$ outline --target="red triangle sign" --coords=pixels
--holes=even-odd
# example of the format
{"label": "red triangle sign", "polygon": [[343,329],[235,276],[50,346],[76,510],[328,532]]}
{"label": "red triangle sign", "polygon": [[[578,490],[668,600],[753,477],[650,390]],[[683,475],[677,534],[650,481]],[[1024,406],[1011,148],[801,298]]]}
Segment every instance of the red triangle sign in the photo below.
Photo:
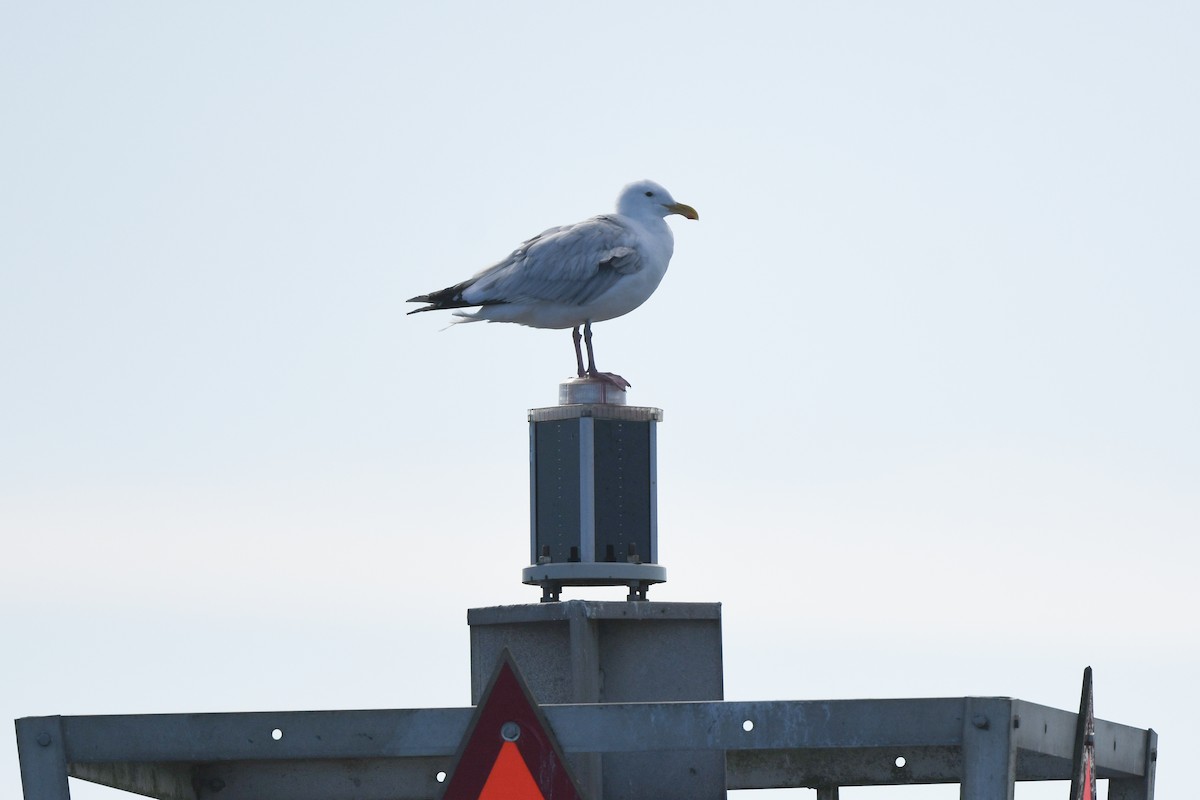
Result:
{"label": "red triangle sign", "polygon": [[456,757],[441,800],[583,800],[583,796],[567,767],[567,763],[544,717],[532,699],[509,652],[505,650],[481,700]]}

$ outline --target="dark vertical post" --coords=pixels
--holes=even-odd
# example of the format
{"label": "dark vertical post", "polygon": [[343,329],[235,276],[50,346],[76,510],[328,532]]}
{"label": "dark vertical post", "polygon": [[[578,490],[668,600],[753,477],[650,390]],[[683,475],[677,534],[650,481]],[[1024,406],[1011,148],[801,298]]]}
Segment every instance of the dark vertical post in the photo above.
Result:
{"label": "dark vertical post", "polygon": [[20,718],[15,722],[21,774],[25,800],[70,800],[65,747],[60,716]]}
{"label": "dark vertical post", "polygon": [[1109,800],[1153,800],[1154,796],[1155,777],[1157,756],[1157,733],[1152,729],[1146,730],[1144,753],[1144,768],[1142,777],[1138,778],[1109,779],[1109,785],[1108,796]]}
{"label": "dark vertical post", "polygon": [[1005,698],[966,698],[964,702],[963,737],[963,775],[960,787],[960,800],[1014,800],[1016,769],[1016,752],[1012,732],[1013,728],[1011,702]]}

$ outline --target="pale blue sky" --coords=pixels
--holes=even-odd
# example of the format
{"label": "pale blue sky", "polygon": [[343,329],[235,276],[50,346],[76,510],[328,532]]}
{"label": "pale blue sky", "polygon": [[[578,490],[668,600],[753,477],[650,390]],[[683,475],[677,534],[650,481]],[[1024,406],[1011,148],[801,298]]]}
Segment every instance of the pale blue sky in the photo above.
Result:
{"label": "pale blue sky", "polygon": [[[666,409],[660,431],[660,552],[670,578],[652,599],[724,602],[727,697],[737,699],[1000,694],[1072,709],[1084,665],[1095,667],[1098,715],[1160,731],[1159,796],[1184,795],[1200,653],[1194,538],[1200,531],[1200,54],[1200,14],[1192,3],[948,3],[575,4],[8,2],[0,6],[0,567],[0,716],[464,705],[469,697],[465,608],[537,600],[518,580],[528,552],[526,408],[551,404],[574,362],[568,333],[483,324],[443,332],[439,315],[404,318],[404,298],[466,278],[539,230],[609,210],[624,182],[652,177],[702,214],[698,223],[675,217],[676,257],[658,293],[638,312],[595,328],[598,362],[634,383],[629,402]],[[0,749],[0,794],[18,793],[15,745]],[[1065,796],[1057,786],[1019,788],[1020,798]],[[75,783],[75,798],[110,798],[114,793]],[[956,797],[953,787],[930,787],[903,796]]]}

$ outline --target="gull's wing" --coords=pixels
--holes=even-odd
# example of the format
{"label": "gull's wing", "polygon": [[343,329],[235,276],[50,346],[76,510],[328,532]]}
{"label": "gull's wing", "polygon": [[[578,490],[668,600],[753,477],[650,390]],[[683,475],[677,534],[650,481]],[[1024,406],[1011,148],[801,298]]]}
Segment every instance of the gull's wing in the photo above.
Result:
{"label": "gull's wing", "polygon": [[535,301],[579,305],[585,305],[604,293],[624,275],[638,271],[643,265],[637,246],[637,238],[621,219],[605,214],[571,225],[552,228],[525,242],[504,260],[481,272],[461,287],[461,299],[472,305]]}

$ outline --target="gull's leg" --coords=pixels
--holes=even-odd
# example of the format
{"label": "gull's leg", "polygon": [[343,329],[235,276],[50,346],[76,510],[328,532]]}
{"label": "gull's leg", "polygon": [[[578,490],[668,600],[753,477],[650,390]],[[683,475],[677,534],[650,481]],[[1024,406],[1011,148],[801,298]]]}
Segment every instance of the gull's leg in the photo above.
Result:
{"label": "gull's leg", "polygon": [[[572,333],[577,361],[577,374],[580,378],[585,377],[586,373],[584,367],[581,349],[581,341],[582,337],[580,333],[579,326],[575,326]],[[589,347],[589,361],[591,357],[590,340],[589,336],[588,349]]]}
{"label": "gull's leg", "polygon": [[583,338],[588,356],[588,364],[587,375],[604,381],[622,390],[630,389],[630,384],[622,376],[611,373],[599,372],[595,367],[590,320],[584,324]]}
{"label": "gull's leg", "polygon": [[590,320],[584,323],[583,334],[583,339],[586,347],[588,358],[588,363],[587,374],[594,376],[596,373],[592,341],[591,325]]}

